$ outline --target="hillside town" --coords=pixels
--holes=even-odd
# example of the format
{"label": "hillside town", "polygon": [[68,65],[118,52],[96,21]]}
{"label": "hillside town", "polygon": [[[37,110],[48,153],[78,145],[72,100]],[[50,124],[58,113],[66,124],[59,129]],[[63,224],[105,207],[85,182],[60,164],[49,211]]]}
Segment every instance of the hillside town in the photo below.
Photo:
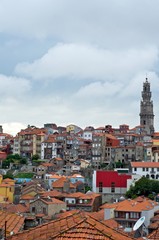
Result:
{"label": "hillside town", "polygon": [[[72,124],[65,126],[59,126],[55,123],[46,123],[40,128],[33,125],[29,125],[14,136],[3,132],[3,126],[0,127],[0,239],[16,240],[20,239],[37,240],[53,239],[151,239],[149,240],[159,239],[159,192],[157,186],[159,179],[159,132],[155,132],[154,121],[153,102],[151,98],[150,82],[146,79],[143,83],[140,107],[140,124],[131,128],[127,124],[123,124],[115,129],[111,124],[97,127],[91,126],[87,126],[83,129],[79,126]],[[151,188],[155,182],[155,186],[148,191],[146,188],[150,181]],[[131,192],[136,185],[138,187],[133,194]]]}

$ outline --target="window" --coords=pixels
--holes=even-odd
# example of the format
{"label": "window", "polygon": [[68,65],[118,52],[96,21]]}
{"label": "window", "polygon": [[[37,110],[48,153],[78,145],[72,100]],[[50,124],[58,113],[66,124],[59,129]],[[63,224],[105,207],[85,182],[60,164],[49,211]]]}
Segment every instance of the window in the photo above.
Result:
{"label": "window", "polygon": [[43,207],[43,214],[46,214],[46,208]]}
{"label": "window", "polygon": [[35,207],[32,207],[32,213],[35,213]]}
{"label": "window", "polygon": [[148,168],[146,168],[146,171],[148,171]]}
{"label": "window", "polygon": [[103,190],[103,183],[101,182],[99,182],[99,192],[101,192],[102,194]]}
{"label": "window", "polygon": [[111,193],[114,193],[115,191],[115,182],[112,182],[111,185]]}
{"label": "window", "polygon": [[137,168],[135,166],[134,171],[137,171]]}
{"label": "window", "polygon": [[115,217],[120,218],[125,218],[126,217],[126,213],[124,212],[115,212]]}
{"label": "window", "polygon": [[130,212],[130,218],[133,218],[135,219],[138,218],[136,219],[140,218],[140,214],[137,212]]}
{"label": "window", "polygon": [[159,171],[159,168],[157,168],[157,171]]}
{"label": "window", "polygon": [[145,171],[145,168],[142,168],[143,171]]}

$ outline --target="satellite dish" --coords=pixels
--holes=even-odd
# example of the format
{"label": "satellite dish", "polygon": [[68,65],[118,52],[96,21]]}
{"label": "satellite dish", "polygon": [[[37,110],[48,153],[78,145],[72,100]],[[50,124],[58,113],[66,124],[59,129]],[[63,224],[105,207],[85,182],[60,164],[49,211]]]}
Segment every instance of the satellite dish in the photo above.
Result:
{"label": "satellite dish", "polygon": [[145,216],[144,216],[140,218],[135,224],[133,228],[133,231],[135,231],[143,224],[145,220]]}

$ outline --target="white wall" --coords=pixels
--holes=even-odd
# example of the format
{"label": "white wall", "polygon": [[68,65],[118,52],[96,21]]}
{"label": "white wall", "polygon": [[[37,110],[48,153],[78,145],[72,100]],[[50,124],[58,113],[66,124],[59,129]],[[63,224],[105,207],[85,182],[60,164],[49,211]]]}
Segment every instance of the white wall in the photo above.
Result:
{"label": "white wall", "polygon": [[75,204],[76,203],[76,199],[74,198],[65,198],[65,202],[69,204]]}
{"label": "white wall", "polygon": [[132,174],[132,179],[127,179],[127,192],[129,190],[131,185],[134,186],[136,182],[137,181],[143,176],[135,174],[133,176]]}
{"label": "white wall", "polygon": [[97,193],[98,189],[97,191],[96,184],[96,171],[93,172],[92,184],[92,188],[93,192]]}
{"label": "white wall", "polygon": [[136,168],[136,172],[134,167],[133,169],[132,167],[132,173],[135,174],[142,176],[145,176],[146,177],[147,173],[151,179],[151,177],[152,174],[155,175],[155,179],[156,179],[156,175],[159,175],[159,168],[153,168],[154,173],[152,172],[152,168],[148,168],[144,167],[146,168],[139,167],[141,168]]}

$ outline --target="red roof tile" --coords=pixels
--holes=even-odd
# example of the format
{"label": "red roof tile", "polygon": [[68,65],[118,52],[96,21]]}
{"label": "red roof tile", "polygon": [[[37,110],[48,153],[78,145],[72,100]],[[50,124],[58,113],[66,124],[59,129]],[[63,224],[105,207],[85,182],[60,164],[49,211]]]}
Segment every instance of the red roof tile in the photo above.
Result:
{"label": "red roof tile", "polygon": [[121,211],[126,212],[124,211],[134,212],[138,212],[147,211],[153,209],[154,209],[155,206],[159,204],[154,201],[150,200],[146,198],[143,198],[141,202],[141,198],[137,198],[132,200],[131,199],[127,199],[121,202],[116,203],[112,204],[105,204],[101,207],[104,208],[114,208],[116,212],[117,211]]}
{"label": "red roof tile", "polygon": [[148,168],[152,168],[150,167],[155,168],[153,167],[159,168],[159,162],[131,162],[131,165],[134,169],[134,167],[139,168],[147,167]]}
{"label": "red roof tile", "polygon": [[132,238],[109,227],[106,224],[98,222],[98,221],[84,213],[84,212],[77,211],[71,215],[61,219],[52,221],[34,228],[15,235],[9,237],[8,240],[20,240],[18,239],[28,240],[39,239],[37,240],[58,239],[62,240],[65,239],[74,239],[74,240],[78,239],[85,240],[83,239],[105,240],[109,239],[116,240],[128,240],[132,239]]}
{"label": "red roof tile", "polygon": [[[61,178],[52,183],[52,187],[55,188],[63,188],[64,187],[64,183],[68,180],[64,177],[61,177]],[[69,187],[71,188],[75,188],[73,189],[77,188],[70,182],[69,183]]]}
{"label": "red roof tile", "polygon": [[10,232],[14,232],[15,234],[19,232],[19,231],[23,229],[24,219],[24,217],[23,216],[12,213],[9,213],[5,211],[4,213],[4,211],[0,211],[0,228],[3,229],[5,224],[5,221],[7,221],[7,232],[6,230],[8,237],[10,234]]}

